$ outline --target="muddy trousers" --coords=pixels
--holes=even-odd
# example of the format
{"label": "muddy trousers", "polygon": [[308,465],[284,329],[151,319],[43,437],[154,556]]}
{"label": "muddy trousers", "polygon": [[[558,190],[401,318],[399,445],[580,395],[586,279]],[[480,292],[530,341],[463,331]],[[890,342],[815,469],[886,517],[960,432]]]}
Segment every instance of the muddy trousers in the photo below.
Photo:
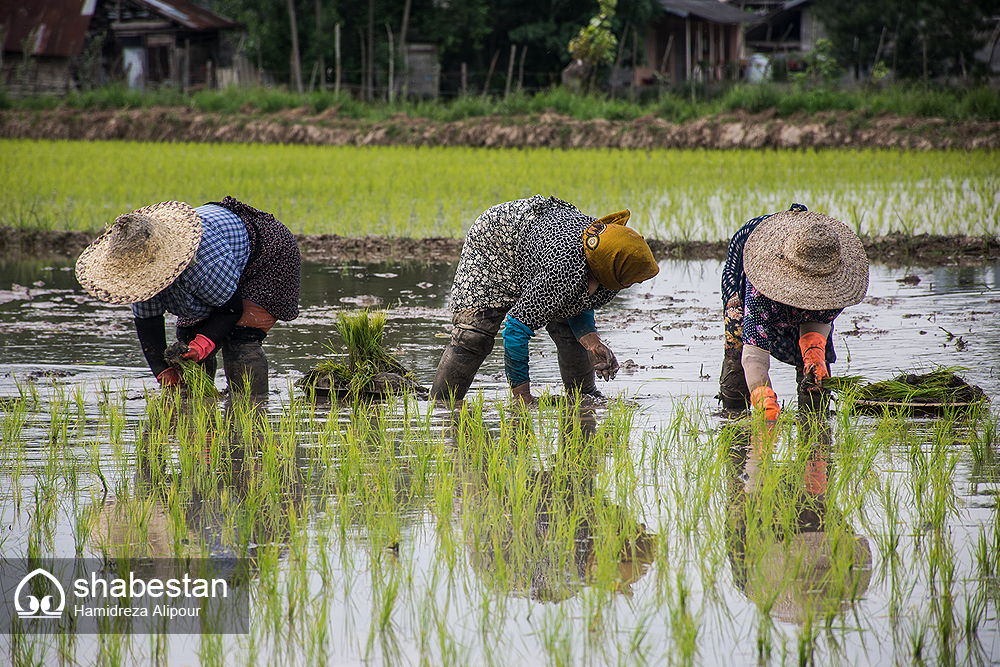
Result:
{"label": "muddy trousers", "polygon": [[[222,340],[221,349],[224,370],[231,393],[245,393],[251,395],[265,395],[269,392],[268,365],[261,343],[267,334],[262,330],[253,327],[237,326]],[[200,327],[177,327],[177,337],[180,342],[188,343],[199,333]],[[218,366],[217,351],[214,351],[202,364],[210,378],[214,379]]]}
{"label": "muddy trousers", "polygon": [[741,298],[737,295],[732,297],[727,303],[724,310],[725,328],[724,356],[720,377],[720,391],[717,397],[721,402],[723,408],[730,410],[746,410],[750,408],[750,392],[746,381],[742,364],[743,336],[743,306]]}
{"label": "muddy trousers", "polygon": [[[443,354],[438,366],[430,393],[430,400],[446,400],[450,397],[456,401],[464,399],[480,366],[494,348],[497,334],[506,316],[507,309],[492,308],[454,313],[452,337]],[[547,325],[546,329],[556,345],[561,377],[567,392],[577,391],[597,396],[596,379],[593,364],[586,350],[578,341],[565,320],[554,320]]]}

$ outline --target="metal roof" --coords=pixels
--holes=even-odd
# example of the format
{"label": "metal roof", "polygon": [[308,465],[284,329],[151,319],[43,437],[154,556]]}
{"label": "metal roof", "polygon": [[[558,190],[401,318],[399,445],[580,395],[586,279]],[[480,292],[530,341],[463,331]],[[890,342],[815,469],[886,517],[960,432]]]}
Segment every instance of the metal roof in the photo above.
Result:
{"label": "metal roof", "polygon": [[735,7],[723,3],[718,0],[660,0],[659,4],[667,12],[681,18],[686,18],[690,16],[721,24],[737,24],[756,21],[760,18],[749,12],[745,12]]}
{"label": "metal roof", "polygon": [[23,43],[30,40],[27,45],[32,56],[76,56],[82,52],[88,28],[95,9],[96,0],[14,0],[0,2],[0,24],[3,28],[3,51],[21,53]]}
{"label": "metal roof", "polygon": [[151,12],[178,23],[191,30],[226,29],[239,27],[239,23],[216,14],[187,0],[133,0],[138,4],[145,6]]}
{"label": "metal roof", "polygon": [[[82,52],[88,29],[97,4],[101,0],[1,0],[0,5],[0,24],[3,28],[3,51],[21,53],[23,41],[31,39],[31,54],[37,56],[56,56],[69,57],[78,55]],[[152,13],[190,30],[213,30],[237,28],[241,24],[218,15],[187,0],[131,0]]]}

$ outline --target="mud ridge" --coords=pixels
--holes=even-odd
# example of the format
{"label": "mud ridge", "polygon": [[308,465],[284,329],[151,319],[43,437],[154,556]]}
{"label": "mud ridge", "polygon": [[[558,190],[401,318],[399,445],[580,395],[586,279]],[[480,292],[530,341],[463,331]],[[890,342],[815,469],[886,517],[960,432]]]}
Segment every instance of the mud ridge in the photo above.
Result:
{"label": "mud ridge", "polygon": [[[423,238],[400,238],[375,236],[347,237],[336,235],[297,235],[297,240],[304,260],[326,263],[354,262],[364,264],[386,261],[412,261],[424,263],[455,262],[460,256],[463,239],[443,237]],[[976,265],[1000,260],[1000,239],[956,236],[927,235],[909,236],[896,234],[862,239],[871,262],[894,266]],[[75,257],[96,237],[97,233],[16,229],[0,227],[0,259],[64,257]],[[650,239],[649,244],[657,259],[700,260],[725,260],[728,242],[675,242]]]}
{"label": "mud ridge", "polygon": [[656,148],[769,149],[842,148],[873,148],[919,150],[940,149],[1000,149],[1000,122],[948,122],[942,119],[901,117],[886,114],[868,118],[853,112],[827,112],[779,119],[773,111],[759,114],[733,112],[677,125],[651,115],[631,121],[581,120],[551,112],[526,116],[474,118],[451,122],[435,121],[401,114],[378,122],[341,117],[334,107],[314,116],[306,109],[294,109],[272,114],[245,113],[235,114],[201,113],[186,107],[87,111],[73,109],[0,111],[0,137],[27,139],[111,140],[218,143],[257,143],[344,146],[438,146],[648,149]]}

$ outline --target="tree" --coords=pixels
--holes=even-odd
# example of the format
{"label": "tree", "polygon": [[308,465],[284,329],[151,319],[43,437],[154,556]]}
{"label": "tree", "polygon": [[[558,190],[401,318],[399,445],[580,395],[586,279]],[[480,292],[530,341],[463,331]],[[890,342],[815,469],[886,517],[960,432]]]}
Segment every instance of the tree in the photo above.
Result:
{"label": "tree", "polygon": [[617,0],[600,0],[598,15],[594,16],[588,23],[568,44],[568,50],[572,58],[583,62],[589,67],[591,79],[597,66],[611,62],[614,57],[617,39],[611,29],[611,20],[615,13]]}

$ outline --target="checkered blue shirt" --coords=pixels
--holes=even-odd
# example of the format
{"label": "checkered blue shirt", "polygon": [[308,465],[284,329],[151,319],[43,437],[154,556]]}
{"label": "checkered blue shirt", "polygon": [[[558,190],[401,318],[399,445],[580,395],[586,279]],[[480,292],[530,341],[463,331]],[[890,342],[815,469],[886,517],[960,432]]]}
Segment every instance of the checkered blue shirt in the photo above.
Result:
{"label": "checkered blue shirt", "polygon": [[170,286],[147,301],[132,304],[133,315],[138,318],[156,317],[169,312],[187,320],[199,320],[208,317],[214,308],[227,302],[234,294],[250,253],[248,236],[242,220],[233,212],[216,205],[206,204],[195,209],[202,221],[202,237],[196,256],[192,262]]}

